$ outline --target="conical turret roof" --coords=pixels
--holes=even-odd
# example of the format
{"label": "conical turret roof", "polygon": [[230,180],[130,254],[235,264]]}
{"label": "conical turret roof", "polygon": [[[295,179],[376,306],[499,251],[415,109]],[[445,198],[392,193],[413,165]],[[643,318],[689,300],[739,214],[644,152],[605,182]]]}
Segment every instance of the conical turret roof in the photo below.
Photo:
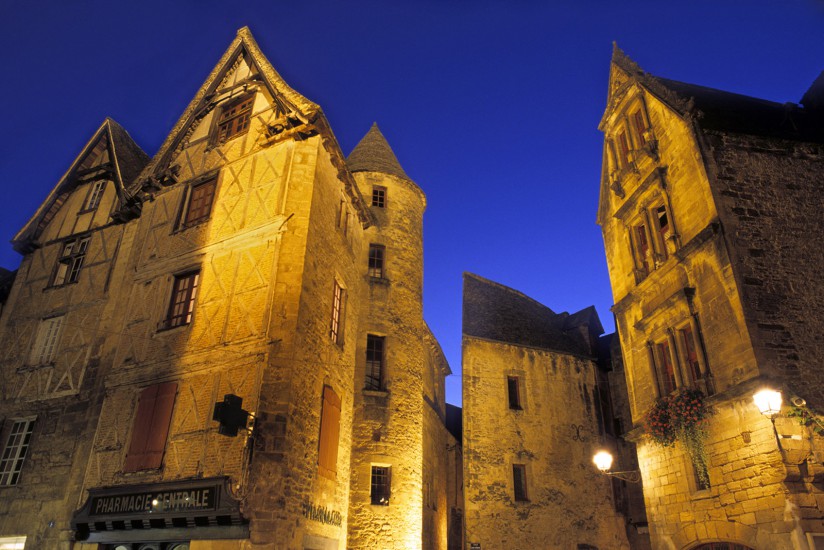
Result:
{"label": "conical turret roof", "polygon": [[351,152],[347,159],[347,165],[351,172],[369,171],[378,172],[394,175],[406,179],[410,179],[404,171],[393,151],[378,127],[377,123],[373,123],[372,127]]}

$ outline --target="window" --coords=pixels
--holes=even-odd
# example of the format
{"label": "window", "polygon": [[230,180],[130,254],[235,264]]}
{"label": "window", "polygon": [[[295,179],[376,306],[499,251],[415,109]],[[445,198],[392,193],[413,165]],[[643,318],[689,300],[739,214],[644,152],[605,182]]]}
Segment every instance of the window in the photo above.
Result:
{"label": "window", "polygon": [[507,380],[508,400],[509,408],[513,410],[522,410],[522,407],[520,395],[519,378],[514,376],[508,376]]}
{"label": "window", "polygon": [[701,369],[698,357],[697,348],[693,334],[692,327],[688,325],[678,331],[679,338],[683,347],[684,366],[688,376],[691,385],[695,385],[696,382],[702,379]]}
{"label": "window", "polygon": [[664,341],[655,344],[656,366],[660,391],[662,396],[672,393],[676,388],[676,381],[670,346],[668,341]]}
{"label": "window", "polygon": [[373,186],[372,195],[372,206],[382,208],[384,208],[386,203],[386,188],[381,186]]}
{"label": "window", "polygon": [[522,464],[513,464],[513,473],[514,495],[515,501],[528,501],[526,474],[526,466]]}
{"label": "window", "polygon": [[216,189],[217,178],[216,176],[192,186],[189,190],[188,197],[186,204],[182,227],[187,228],[199,224],[209,219]]}
{"label": "window", "polygon": [[661,257],[665,260],[668,256],[667,243],[671,236],[671,232],[666,207],[661,204],[654,209],[655,217],[657,221],[657,228],[659,236],[659,245]]}
{"label": "window", "polygon": [[35,365],[46,365],[51,363],[54,359],[63,326],[64,316],[55,316],[41,321],[38,327],[37,333],[30,357],[30,364]]}
{"label": "window", "polygon": [[177,382],[166,382],[147,387],[140,394],[132,431],[131,439],[123,468],[123,472],[133,472],[150,469],[157,469],[161,467],[177,390]]}
{"label": "window", "polygon": [[322,397],[321,422],[319,441],[318,461],[319,473],[325,477],[332,479],[336,477],[340,424],[341,402],[339,397],[330,386],[324,386]]}
{"label": "window", "polygon": [[388,506],[391,494],[391,466],[377,466],[373,465],[371,471],[371,504],[374,505]]}
{"label": "window", "polygon": [[63,248],[56,267],[52,284],[53,286],[57,286],[76,282],[78,278],[80,270],[83,264],[90,239],[89,237],[79,239],[71,240],[64,243]]}
{"label": "window", "polygon": [[5,486],[10,486],[17,485],[30,442],[31,436],[33,431],[34,419],[20,419],[14,420],[0,463],[0,485]]}
{"label": "window", "polygon": [[618,135],[617,139],[618,145],[619,156],[621,167],[626,167],[630,165],[631,161],[629,144],[627,134],[625,130],[622,130]]}
{"label": "window", "polygon": [[349,223],[350,213],[346,201],[342,200],[340,202],[340,207],[338,217],[338,226],[342,231],[344,235],[347,235]]}
{"label": "window", "polygon": [[650,273],[652,263],[651,260],[651,249],[647,232],[647,228],[645,224],[641,223],[632,227],[632,236],[634,243],[634,252],[636,269],[643,277]]}
{"label": "window", "polygon": [[218,118],[216,136],[216,143],[221,144],[233,138],[246,132],[249,128],[254,100],[254,95],[244,97],[240,99],[226,104],[222,109]]}
{"label": "window", "polygon": [[195,271],[175,276],[170,303],[166,318],[161,324],[161,329],[168,329],[192,323],[193,311],[199,280],[199,272]]}
{"label": "window", "polygon": [[642,147],[647,143],[646,137],[647,131],[647,126],[642,112],[639,110],[634,112],[631,118],[638,144]]}
{"label": "window", "polygon": [[382,390],[383,386],[383,375],[384,337],[377,336],[369,334],[367,335],[366,358],[366,376],[365,389],[370,390]]}
{"label": "window", "polygon": [[333,304],[330,328],[330,333],[331,339],[336,343],[343,344],[343,319],[346,295],[345,289],[336,280],[334,284]]}
{"label": "window", "polygon": [[82,211],[89,211],[96,210],[100,203],[105,188],[106,182],[105,180],[98,180],[93,183],[90,189],[84,206]]}
{"label": "window", "polygon": [[368,276],[375,278],[384,278],[384,269],[385,247],[382,245],[374,244],[370,244],[368,262]]}

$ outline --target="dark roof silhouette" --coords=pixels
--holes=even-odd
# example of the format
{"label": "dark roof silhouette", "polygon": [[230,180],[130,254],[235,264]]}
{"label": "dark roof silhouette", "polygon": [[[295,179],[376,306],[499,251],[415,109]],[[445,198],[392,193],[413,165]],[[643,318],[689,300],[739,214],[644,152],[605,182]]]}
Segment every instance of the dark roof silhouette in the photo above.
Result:
{"label": "dark roof silhouette", "polygon": [[594,308],[590,307],[574,314],[558,313],[515,290],[470,273],[465,273],[463,297],[463,334],[468,336],[555,351],[587,356],[596,355],[588,334],[600,335],[603,329]]}
{"label": "dark roof silhouette", "polygon": [[459,444],[462,444],[462,408],[448,403],[446,403],[445,420],[445,424],[448,431],[455,437]]}
{"label": "dark roof silhouette", "polygon": [[0,267],[0,304],[4,303],[8,297],[18,270],[11,271],[4,268]]}
{"label": "dark roof silhouette", "polygon": [[356,146],[347,158],[347,165],[351,172],[369,171],[378,172],[394,175],[406,179],[410,179],[401,166],[390,146],[378,127],[377,123],[373,123],[372,127]]}
{"label": "dark roof silhouette", "polygon": [[700,126],[705,129],[795,140],[818,142],[824,141],[824,113],[820,109],[824,95],[824,78],[819,76],[802,99],[803,106],[792,102],[780,103],[698,85],[657,77],[646,72],[614,43],[612,61],[675,110],[683,115],[691,114],[695,116]]}

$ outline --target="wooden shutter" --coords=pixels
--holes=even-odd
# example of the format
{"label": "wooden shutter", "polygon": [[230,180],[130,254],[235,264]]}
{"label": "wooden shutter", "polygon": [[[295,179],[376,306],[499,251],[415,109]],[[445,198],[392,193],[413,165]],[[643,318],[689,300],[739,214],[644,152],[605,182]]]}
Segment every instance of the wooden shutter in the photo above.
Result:
{"label": "wooden shutter", "polygon": [[339,441],[341,400],[330,386],[324,386],[323,391],[322,410],[319,443],[319,453],[318,457],[319,473],[324,476],[332,479],[336,478],[336,471]]}
{"label": "wooden shutter", "polygon": [[147,387],[142,392],[140,396],[129,448],[123,470],[129,472],[159,468],[162,464],[177,388],[177,382],[168,382]]}

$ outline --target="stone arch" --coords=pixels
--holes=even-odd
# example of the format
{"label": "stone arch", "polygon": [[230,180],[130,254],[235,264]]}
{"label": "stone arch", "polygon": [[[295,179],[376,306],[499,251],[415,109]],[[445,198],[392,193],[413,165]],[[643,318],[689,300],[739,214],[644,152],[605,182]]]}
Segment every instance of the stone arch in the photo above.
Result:
{"label": "stone arch", "polygon": [[692,523],[686,524],[673,535],[672,540],[675,548],[686,550],[716,550],[711,544],[727,544],[727,548],[722,546],[717,550],[751,550],[756,547],[757,529],[736,521],[703,519],[700,524]]}
{"label": "stone arch", "polygon": [[740,544],[732,542],[704,542],[706,543],[701,543],[697,546],[694,547],[690,550],[754,550],[747,546]]}

